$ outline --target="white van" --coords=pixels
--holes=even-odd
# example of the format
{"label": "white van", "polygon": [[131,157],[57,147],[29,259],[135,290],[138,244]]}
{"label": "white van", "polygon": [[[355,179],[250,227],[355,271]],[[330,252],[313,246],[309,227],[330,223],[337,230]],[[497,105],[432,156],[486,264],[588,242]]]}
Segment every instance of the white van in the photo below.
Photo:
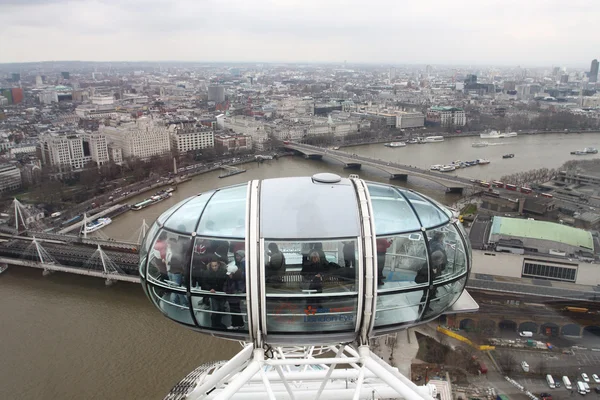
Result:
{"label": "white van", "polygon": [[555,388],[555,383],[553,379],[552,375],[548,374],[547,376],[546,374],[546,378],[548,386],[553,389]]}
{"label": "white van", "polygon": [[585,395],[586,393],[586,391],[582,381],[577,381],[577,392],[580,394]]}
{"label": "white van", "polygon": [[522,337],[533,337],[533,332],[529,331],[523,331],[518,334]]}
{"label": "white van", "polygon": [[566,389],[571,390],[572,388],[571,382],[567,376],[563,376],[562,379],[564,386]]}

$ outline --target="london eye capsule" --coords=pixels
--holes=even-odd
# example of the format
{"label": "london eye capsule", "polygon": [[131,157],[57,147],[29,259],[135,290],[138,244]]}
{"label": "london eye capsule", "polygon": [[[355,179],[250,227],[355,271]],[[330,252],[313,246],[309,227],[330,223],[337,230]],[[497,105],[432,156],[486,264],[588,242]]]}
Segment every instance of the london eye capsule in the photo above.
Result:
{"label": "london eye capsule", "polygon": [[167,317],[192,329],[228,339],[286,345],[305,345],[354,342],[367,343],[370,337],[392,332],[435,319],[441,314],[475,309],[476,305],[464,289],[471,266],[471,251],[468,239],[456,213],[433,200],[414,191],[379,183],[367,182],[356,177],[346,179],[326,172],[312,176],[255,180],[239,185],[215,189],[181,201],[158,217],[145,238],[140,253],[140,274],[144,290],[155,306]]}

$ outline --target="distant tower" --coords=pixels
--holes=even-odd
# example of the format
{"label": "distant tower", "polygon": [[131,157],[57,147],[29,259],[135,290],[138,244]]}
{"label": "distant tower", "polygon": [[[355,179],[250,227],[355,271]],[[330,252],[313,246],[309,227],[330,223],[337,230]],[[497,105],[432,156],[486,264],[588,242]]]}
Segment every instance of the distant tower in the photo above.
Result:
{"label": "distant tower", "polygon": [[593,59],[595,60],[592,60],[591,65],[589,76],[589,82],[597,82],[598,76],[599,67],[599,63],[597,59]]}
{"label": "distant tower", "polygon": [[41,76],[39,75],[37,75],[35,79],[36,81],[36,86],[38,86],[38,87],[43,85],[43,80]]}
{"label": "distant tower", "polygon": [[390,81],[394,80],[396,77],[396,68],[392,67],[391,69],[390,67],[389,73],[389,77]]}

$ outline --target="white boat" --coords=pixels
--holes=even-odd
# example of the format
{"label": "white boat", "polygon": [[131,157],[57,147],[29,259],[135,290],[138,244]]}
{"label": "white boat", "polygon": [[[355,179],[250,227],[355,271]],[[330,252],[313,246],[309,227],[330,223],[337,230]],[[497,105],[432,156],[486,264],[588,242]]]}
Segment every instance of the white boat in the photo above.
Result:
{"label": "white boat", "polygon": [[430,137],[425,137],[423,141],[426,143],[444,142],[444,137],[442,136],[428,136]]}
{"label": "white boat", "polygon": [[517,132],[510,132],[504,133],[493,130],[492,131],[483,133],[480,134],[480,138],[485,139],[491,139],[506,138],[519,136]]}
{"label": "white boat", "polygon": [[474,142],[476,143],[472,143],[472,147],[476,148],[487,147],[489,144],[486,142]]}
{"label": "white boat", "polygon": [[441,167],[440,167],[439,171],[442,172],[451,172],[456,170],[456,167],[453,165],[445,165]]}
{"label": "white boat", "polygon": [[414,139],[411,139],[406,142],[408,144],[415,144],[419,143],[419,139],[418,141],[415,137]]}
{"label": "white boat", "polygon": [[393,142],[389,143],[386,143],[385,146],[387,147],[394,148],[401,147],[405,147],[406,145],[406,143],[402,142]]}
{"label": "white boat", "polygon": [[99,218],[96,220],[92,222],[85,225],[84,230],[85,233],[91,233],[104,227],[112,223],[111,219],[107,217],[103,218]]}
{"label": "white boat", "polygon": [[478,165],[485,165],[490,163],[490,161],[486,159],[477,159],[476,161]]}
{"label": "white boat", "polygon": [[587,154],[597,154],[598,152],[599,151],[595,148],[591,147],[585,147],[583,151]]}
{"label": "white boat", "polygon": [[440,170],[441,167],[443,167],[443,165],[431,165],[430,170]]}

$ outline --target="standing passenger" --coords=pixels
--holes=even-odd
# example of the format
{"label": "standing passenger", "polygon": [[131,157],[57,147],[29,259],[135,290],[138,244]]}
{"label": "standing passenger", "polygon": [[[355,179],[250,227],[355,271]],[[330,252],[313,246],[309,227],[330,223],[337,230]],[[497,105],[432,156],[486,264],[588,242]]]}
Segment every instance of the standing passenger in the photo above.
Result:
{"label": "standing passenger", "polygon": [[380,239],[376,239],[377,255],[378,285],[384,285],[384,280],[383,271],[385,266],[387,249],[391,246],[393,239],[378,238]]}

